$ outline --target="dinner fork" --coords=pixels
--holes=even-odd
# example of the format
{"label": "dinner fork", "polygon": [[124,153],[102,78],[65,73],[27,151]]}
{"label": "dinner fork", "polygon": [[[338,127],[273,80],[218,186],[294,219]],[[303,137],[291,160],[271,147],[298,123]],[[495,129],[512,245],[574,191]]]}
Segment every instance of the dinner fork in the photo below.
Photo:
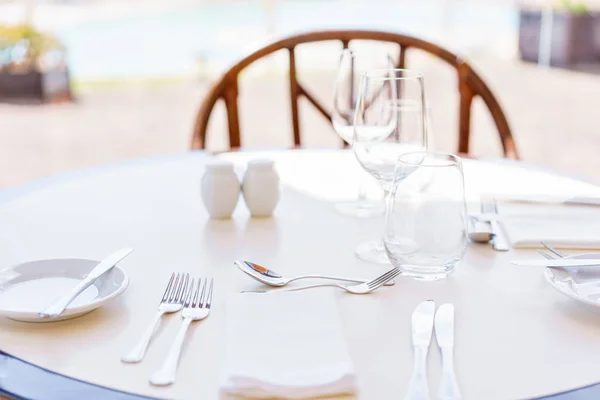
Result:
{"label": "dinner fork", "polygon": [[368,282],[354,285],[344,285],[331,283],[325,284],[319,284],[287,289],[278,289],[267,291],[243,291],[242,293],[254,292],[257,293],[267,293],[295,291],[321,287],[335,287],[340,288],[352,294],[366,294],[372,292],[391,280],[400,275],[401,271],[400,269],[396,267]]}
{"label": "dinner fork", "polygon": [[492,200],[488,200],[484,199],[481,200],[481,206],[482,212],[487,218],[483,217],[483,219],[489,221],[493,237],[492,242],[493,248],[498,251],[509,251],[510,247],[507,242],[506,238],[503,233],[502,229],[498,221],[498,214],[497,201],[494,197]]}
{"label": "dinner fork", "polygon": [[188,286],[189,280],[189,273],[173,273],[166,288],[154,318],[135,347],[128,353],[121,358],[121,362],[132,363],[136,363],[141,361],[144,357],[150,342],[161,321],[161,317],[166,313],[173,313],[179,311],[183,306],[184,295]]}
{"label": "dinner fork", "polygon": [[[202,279],[198,277],[196,286],[193,278],[185,298],[184,307],[182,311],[183,322],[171,347],[165,361],[160,369],[154,373],[150,380],[151,384],[162,386],[174,383],[181,349],[188,328],[192,321],[202,320],[208,317],[211,307],[211,302],[213,290],[213,279],[210,280],[210,284],[207,289],[208,278],[205,279],[202,286]],[[202,289],[200,294],[201,285]]]}

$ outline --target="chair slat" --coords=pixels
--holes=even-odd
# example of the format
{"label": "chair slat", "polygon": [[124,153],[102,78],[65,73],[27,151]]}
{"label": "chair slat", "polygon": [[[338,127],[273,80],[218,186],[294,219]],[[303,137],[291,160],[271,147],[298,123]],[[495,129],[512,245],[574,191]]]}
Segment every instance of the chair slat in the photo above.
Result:
{"label": "chair slat", "polygon": [[289,66],[290,74],[289,72],[291,102],[292,122],[294,141],[294,146],[300,146],[301,142],[299,120],[298,99],[301,93],[296,76],[295,50],[294,46],[288,49],[289,53]]}

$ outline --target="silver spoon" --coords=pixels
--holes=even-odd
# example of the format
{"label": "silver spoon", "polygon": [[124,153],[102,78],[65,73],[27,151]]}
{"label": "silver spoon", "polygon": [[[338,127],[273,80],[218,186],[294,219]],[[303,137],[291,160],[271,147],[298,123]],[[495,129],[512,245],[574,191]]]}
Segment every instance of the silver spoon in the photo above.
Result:
{"label": "silver spoon", "polygon": [[[343,281],[357,283],[363,283],[366,281],[345,278],[319,275],[306,275],[289,278],[284,277],[275,272],[255,263],[241,260],[234,261],[234,263],[240,270],[255,279],[264,284],[275,287],[282,287],[293,281],[304,279],[322,279]],[[394,280],[391,280],[383,285],[390,286],[395,284]]]}

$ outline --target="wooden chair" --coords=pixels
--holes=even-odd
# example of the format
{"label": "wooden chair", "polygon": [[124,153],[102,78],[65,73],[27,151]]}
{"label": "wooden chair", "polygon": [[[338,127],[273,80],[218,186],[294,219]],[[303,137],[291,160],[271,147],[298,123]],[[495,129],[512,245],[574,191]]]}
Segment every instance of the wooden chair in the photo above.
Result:
{"label": "wooden chair", "polygon": [[232,67],[212,86],[203,102],[197,115],[191,147],[195,149],[205,149],[207,129],[211,112],[219,98],[224,101],[227,113],[230,149],[241,147],[238,105],[238,77],[241,71],[257,60],[282,49],[287,49],[289,56],[289,77],[294,145],[300,147],[301,141],[298,106],[298,99],[303,96],[326,118],[331,121],[330,113],[297,81],[296,68],[295,49],[297,45],[311,42],[334,41],[341,41],[343,48],[347,48],[351,40],[370,40],[398,44],[400,48],[398,68],[406,68],[406,52],[408,48],[420,49],[437,57],[449,64],[456,70],[458,79],[458,89],[460,94],[458,130],[459,134],[458,153],[469,155],[471,107],[475,96],[480,96],[492,115],[502,143],[504,157],[518,159],[518,155],[508,122],[497,100],[488,87],[474,70],[458,56],[429,42],[409,36],[383,31],[348,30],[332,30],[311,32],[285,37],[255,51],[238,62]]}

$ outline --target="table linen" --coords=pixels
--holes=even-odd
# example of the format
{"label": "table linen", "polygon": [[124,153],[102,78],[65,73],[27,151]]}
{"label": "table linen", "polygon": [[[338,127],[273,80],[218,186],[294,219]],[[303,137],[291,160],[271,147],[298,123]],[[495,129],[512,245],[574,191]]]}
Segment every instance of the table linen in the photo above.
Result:
{"label": "table linen", "polygon": [[550,246],[567,249],[600,249],[600,207],[590,206],[562,205],[532,204],[510,204],[499,204],[500,225],[502,226],[511,245],[516,248],[541,248],[540,241]]}
{"label": "table linen", "polygon": [[226,353],[221,386],[222,395],[236,394],[254,398],[271,398],[276,397],[296,399],[356,393],[357,385],[352,361],[349,355],[337,307],[335,294],[332,289],[322,288],[307,292],[269,293],[245,293],[233,295],[227,300],[225,338]]}

